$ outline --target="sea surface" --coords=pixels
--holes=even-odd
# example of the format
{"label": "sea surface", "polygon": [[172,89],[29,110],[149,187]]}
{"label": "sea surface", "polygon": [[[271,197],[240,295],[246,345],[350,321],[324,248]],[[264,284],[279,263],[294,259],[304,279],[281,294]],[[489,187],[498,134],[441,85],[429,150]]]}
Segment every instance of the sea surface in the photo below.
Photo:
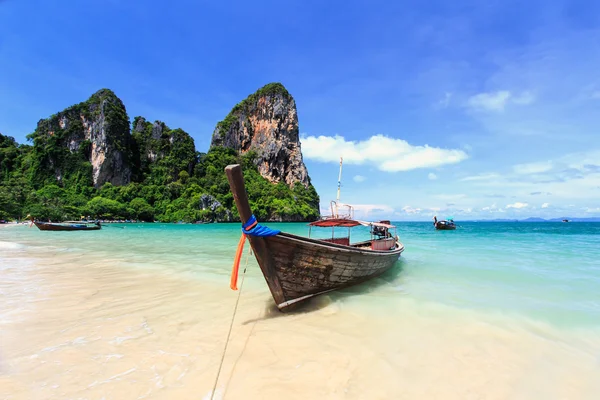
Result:
{"label": "sea surface", "polygon": [[[241,292],[229,290],[229,276],[240,232],[239,224],[107,224],[98,232],[44,232],[24,225],[0,227],[0,399],[106,398],[111,399],[175,398],[180,399],[268,399],[600,399],[600,223],[459,222],[457,231],[435,231],[431,223],[397,222],[399,236],[406,248],[400,260],[390,272],[364,284],[315,298],[291,314],[278,312],[253,256],[245,252],[240,273]],[[270,227],[302,235],[309,233],[306,224],[270,223]],[[223,357],[224,345],[239,294],[239,301],[227,350]],[[366,228],[358,227],[352,232],[353,241],[368,237]],[[223,362],[214,394],[215,377]],[[331,229],[314,233],[327,236]]]}

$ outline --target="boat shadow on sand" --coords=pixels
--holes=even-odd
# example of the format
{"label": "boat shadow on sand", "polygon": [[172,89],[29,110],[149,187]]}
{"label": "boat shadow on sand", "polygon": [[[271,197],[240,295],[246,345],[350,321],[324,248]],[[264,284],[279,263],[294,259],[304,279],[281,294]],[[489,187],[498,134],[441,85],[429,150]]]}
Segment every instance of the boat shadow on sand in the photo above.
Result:
{"label": "boat shadow on sand", "polygon": [[285,312],[281,312],[271,298],[265,303],[265,310],[262,316],[244,321],[242,325],[251,324],[263,320],[291,316],[295,316],[303,314],[315,312],[321,310],[347,298],[359,295],[364,295],[376,291],[385,286],[392,284],[397,284],[404,268],[404,259],[399,259],[394,266],[379,276],[375,278],[353,286],[337,290],[311,298],[297,304],[292,308],[288,308]]}

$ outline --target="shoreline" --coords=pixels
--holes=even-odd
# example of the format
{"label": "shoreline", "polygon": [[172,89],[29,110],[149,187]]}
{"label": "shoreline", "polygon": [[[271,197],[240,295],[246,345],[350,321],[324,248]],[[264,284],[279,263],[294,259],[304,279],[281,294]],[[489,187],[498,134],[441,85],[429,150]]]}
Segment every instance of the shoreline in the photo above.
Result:
{"label": "shoreline", "polygon": [[23,225],[27,225],[29,223],[19,222],[20,223],[14,222],[8,222],[6,223],[0,224],[0,228],[5,228],[19,226]]}

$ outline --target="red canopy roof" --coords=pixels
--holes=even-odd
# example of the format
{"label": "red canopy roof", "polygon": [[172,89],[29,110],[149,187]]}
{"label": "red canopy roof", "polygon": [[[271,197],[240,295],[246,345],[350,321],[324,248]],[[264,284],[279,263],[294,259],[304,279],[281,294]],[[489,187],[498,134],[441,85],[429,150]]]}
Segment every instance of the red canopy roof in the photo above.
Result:
{"label": "red canopy roof", "polygon": [[328,218],[320,220],[309,223],[310,226],[325,227],[354,227],[359,225],[368,226],[378,226],[388,228],[395,228],[395,226],[393,225],[380,222],[370,222],[354,220],[346,218]]}
{"label": "red canopy roof", "polygon": [[340,218],[331,218],[329,219],[320,220],[309,223],[310,226],[325,227],[352,227],[357,226],[362,224],[355,220]]}

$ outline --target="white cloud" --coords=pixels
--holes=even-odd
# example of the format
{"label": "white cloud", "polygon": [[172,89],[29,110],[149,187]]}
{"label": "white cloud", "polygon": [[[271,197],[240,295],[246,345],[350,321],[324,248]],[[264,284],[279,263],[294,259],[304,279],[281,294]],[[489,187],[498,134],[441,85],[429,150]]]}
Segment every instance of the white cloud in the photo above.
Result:
{"label": "white cloud", "polygon": [[588,166],[597,166],[600,162],[600,149],[598,150],[590,150],[582,152],[567,154],[561,157],[556,161],[563,164],[569,168],[573,168],[582,171],[586,172],[590,172]]}
{"label": "white cloud", "polygon": [[516,202],[515,203],[506,205],[506,208],[510,208],[519,209],[528,207],[528,203]]}
{"label": "white cloud", "polygon": [[508,91],[505,90],[501,91],[486,93],[481,93],[473,96],[469,98],[468,102],[468,106],[476,110],[495,111],[503,111],[507,102],[510,98],[512,94]]}
{"label": "white cloud", "polygon": [[483,209],[481,210],[483,211],[489,211],[491,212],[497,209],[497,207],[495,203],[490,206],[481,208]]}
{"label": "white cloud", "polygon": [[391,138],[383,135],[376,135],[362,141],[347,141],[344,137],[338,135],[334,136],[306,136],[301,138],[302,149],[304,158],[325,162],[339,162],[339,157],[343,157],[345,162],[349,164],[359,164],[368,163],[372,164],[382,171],[392,172],[405,171],[421,168],[428,168],[457,163],[467,159],[468,155],[463,150],[453,149],[446,149],[427,146],[413,146],[404,140]]}
{"label": "white cloud", "polygon": [[435,105],[439,108],[446,108],[449,106],[452,95],[452,93],[450,92],[445,92],[444,95],[443,99],[442,99]]}
{"label": "white cloud", "polygon": [[492,111],[501,112],[505,110],[506,105],[510,103],[522,106],[531,104],[536,100],[534,95],[530,91],[525,91],[518,95],[513,95],[510,91],[504,90],[494,92],[480,93],[470,97],[467,102],[468,106],[473,110],[486,111]]}
{"label": "white cloud", "polygon": [[438,179],[437,175],[433,173],[429,173],[428,175],[428,179],[430,180],[434,180]]}
{"label": "white cloud", "polygon": [[[354,211],[354,217],[358,219],[367,218],[377,216],[383,216],[387,217],[394,213],[395,209],[389,205],[383,204],[350,204]],[[320,206],[321,215],[328,216],[332,214],[331,203],[321,203]],[[348,214],[348,208],[346,207],[340,206],[338,212],[341,214]]]}
{"label": "white cloud", "polygon": [[550,160],[514,165],[508,170],[502,173],[490,172],[465,177],[459,180],[470,182],[473,187],[486,188],[499,188],[506,192],[510,191],[519,196],[541,195],[564,199],[598,199],[600,184],[600,149],[591,149],[583,152],[569,153]]}
{"label": "white cloud", "polygon": [[357,175],[353,177],[353,180],[356,182],[361,183],[359,182],[363,182],[367,179],[363,176],[361,175]]}
{"label": "white cloud", "polygon": [[322,203],[320,205],[320,211],[321,215],[329,215],[332,213],[330,204]]}
{"label": "white cloud", "polygon": [[378,211],[391,213],[394,212],[394,209],[388,205],[380,204],[354,204],[352,205],[355,211],[368,212]]}
{"label": "white cloud", "polygon": [[403,211],[407,214],[418,214],[421,212],[421,208],[414,208],[410,206],[406,206],[402,208],[402,212]]}
{"label": "white cloud", "polygon": [[534,102],[535,101],[535,97],[531,92],[527,91],[523,92],[518,96],[512,98],[512,102],[519,105],[528,105]]}
{"label": "white cloud", "polygon": [[483,174],[482,174],[471,176],[466,177],[461,179],[461,181],[485,181],[495,179],[500,177],[500,175],[496,173],[485,173]]}
{"label": "white cloud", "polygon": [[524,164],[520,164],[513,166],[513,169],[516,173],[525,175],[543,173],[552,170],[553,166],[552,162],[548,161],[544,162],[537,162]]}
{"label": "white cloud", "polygon": [[543,203],[541,207],[542,208],[548,208],[550,205],[550,203]]}
{"label": "white cloud", "polygon": [[391,206],[383,204],[352,204],[354,211],[355,218],[360,219],[365,219],[381,217],[388,217],[396,211]]}

